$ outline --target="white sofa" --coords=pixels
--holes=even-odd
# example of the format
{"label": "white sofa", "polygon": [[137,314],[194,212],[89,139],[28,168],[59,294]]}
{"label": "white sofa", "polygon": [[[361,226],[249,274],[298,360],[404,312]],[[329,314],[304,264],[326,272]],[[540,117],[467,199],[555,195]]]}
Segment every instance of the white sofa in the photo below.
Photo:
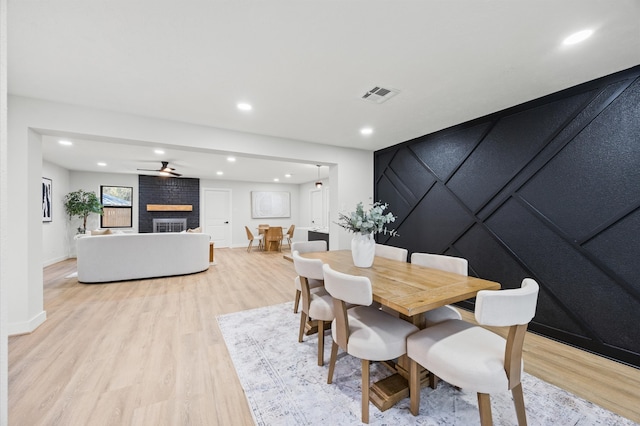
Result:
{"label": "white sofa", "polygon": [[200,233],[143,233],[139,234],[119,234],[86,236],[76,240],[78,281],[84,283],[96,283],[179,275],[201,272],[209,268],[209,235]]}

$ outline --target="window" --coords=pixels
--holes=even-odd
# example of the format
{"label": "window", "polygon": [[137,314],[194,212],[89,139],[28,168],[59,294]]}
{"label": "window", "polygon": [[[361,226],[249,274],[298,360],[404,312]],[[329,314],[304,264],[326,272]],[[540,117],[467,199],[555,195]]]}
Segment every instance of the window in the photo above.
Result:
{"label": "window", "polygon": [[103,214],[101,217],[101,228],[128,228],[132,227],[132,207],[133,187],[107,186],[101,186],[101,202],[103,206]]}

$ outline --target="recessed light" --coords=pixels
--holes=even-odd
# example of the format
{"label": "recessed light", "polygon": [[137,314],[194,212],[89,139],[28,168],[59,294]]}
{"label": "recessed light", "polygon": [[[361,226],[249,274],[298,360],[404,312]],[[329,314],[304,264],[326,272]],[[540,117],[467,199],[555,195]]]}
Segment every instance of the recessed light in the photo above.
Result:
{"label": "recessed light", "polygon": [[217,171],[216,174],[219,175],[223,175],[224,174],[223,171]]}
{"label": "recessed light", "polygon": [[165,151],[160,149],[156,149],[155,151],[154,149],[154,153],[160,155],[165,154]]}
{"label": "recessed light", "polygon": [[61,140],[60,139],[59,144],[66,146],[71,146],[73,142],[65,140]]}
{"label": "recessed light", "polygon": [[238,103],[237,106],[237,108],[243,111],[251,111],[253,106],[247,103]]}
{"label": "recessed light", "polygon": [[228,158],[227,156],[227,161],[230,162],[235,162],[236,160],[236,158],[231,156],[229,156]]}
{"label": "recessed light", "polygon": [[108,165],[104,162],[98,162],[97,165],[103,167],[107,166]]}
{"label": "recessed light", "polygon": [[288,174],[285,174],[286,179],[287,178],[291,178],[292,175],[290,173],[286,173]]}
{"label": "recessed light", "polygon": [[279,182],[279,178],[274,178],[273,181],[275,182]]}
{"label": "recessed light", "polygon": [[371,135],[373,133],[373,129],[369,127],[365,127],[360,130],[360,133],[363,135]]}
{"label": "recessed light", "polygon": [[575,33],[564,39],[562,43],[565,45],[572,45],[583,41],[590,37],[593,33],[595,31],[588,29],[587,29]]}

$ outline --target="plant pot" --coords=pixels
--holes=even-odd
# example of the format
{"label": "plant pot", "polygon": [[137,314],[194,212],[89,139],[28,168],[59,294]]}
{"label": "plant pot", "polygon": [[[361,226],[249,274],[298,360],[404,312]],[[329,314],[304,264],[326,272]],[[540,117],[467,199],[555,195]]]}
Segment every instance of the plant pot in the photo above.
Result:
{"label": "plant pot", "polygon": [[369,234],[356,234],[351,243],[351,249],[353,261],[356,267],[368,268],[372,266],[375,255],[375,241],[373,237],[373,233]]}

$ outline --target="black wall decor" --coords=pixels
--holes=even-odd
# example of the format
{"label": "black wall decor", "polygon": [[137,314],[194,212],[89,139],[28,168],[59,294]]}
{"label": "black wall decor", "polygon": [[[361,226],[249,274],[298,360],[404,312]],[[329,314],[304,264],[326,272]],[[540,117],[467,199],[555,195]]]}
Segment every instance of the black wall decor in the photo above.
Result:
{"label": "black wall decor", "polygon": [[[375,152],[375,199],[390,203],[390,211],[399,216],[395,224],[401,236],[392,238],[380,236],[381,242],[407,248],[411,252],[430,252],[464,257],[469,260],[470,274],[500,282],[503,288],[518,288],[523,278],[532,276],[541,286],[536,316],[529,328],[533,331],[640,368],[640,108],[640,66],[466,123]],[[473,300],[461,305],[473,309]]]}
{"label": "black wall decor", "polygon": [[[187,218],[187,228],[199,228],[200,194],[199,179],[191,178],[180,178],[149,176],[139,175],[139,221],[138,228],[140,233],[153,232],[153,218]],[[184,211],[147,211],[147,204],[188,205],[192,205],[192,211],[188,212]]]}

